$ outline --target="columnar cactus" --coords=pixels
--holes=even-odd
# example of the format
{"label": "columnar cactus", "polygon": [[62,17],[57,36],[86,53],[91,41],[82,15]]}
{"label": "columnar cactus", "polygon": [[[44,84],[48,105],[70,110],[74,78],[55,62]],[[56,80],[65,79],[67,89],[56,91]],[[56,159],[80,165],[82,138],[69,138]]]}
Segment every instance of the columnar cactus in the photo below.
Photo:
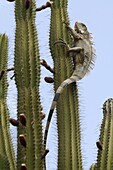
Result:
{"label": "columnar cactus", "polygon": [[104,170],[104,169],[108,170],[112,170],[113,168],[113,147],[112,149],[113,141],[113,98],[111,98],[106,101],[105,102],[103,106],[103,119],[100,131],[100,135],[99,140],[97,144],[98,149],[98,153],[97,160],[96,169],[100,170]]}
{"label": "columnar cactus", "polygon": [[[62,169],[62,170],[66,169],[81,170],[82,168],[81,152],[80,143],[80,137],[81,139],[80,132],[79,110],[78,107],[79,104],[78,99],[78,95],[77,84],[74,83],[67,88],[65,90],[61,96],[58,102],[57,109],[57,115],[58,137],[58,170]],[[55,75],[54,78],[54,83],[55,91],[61,83],[62,82],[71,75],[73,71],[72,62],[70,57],[66,55],[65,49],[61,46],[56,46],[52,45],[60,38],[61,38],[65,39],[68,43],[71,43],[71,40],[70,35],[65,26],[64,21],[68,22],[67,4],[67,0],[54,0],[52,5],[51,7],[51,11],[50,42],[50,48],[54,64]]]}
{"label": "columnar cactus", "polygon": [[7,78],[7,71],[8,53],[8,37],[4,34],[2,35],[0,35],[0,72],[1,70],[0,75],[0,169],[4,169],[2,170],[8,169],[15,170],[16,166],[16,163],[14,155],[14,150],[13,150],[11,138],[9,128],[9,112],[7,106],[6,100],[7,94],[8,85]]}
{"label": "columnar cactus", "polygon": [[[16,30],[15,39],[15,47],[14,68],[15,79],[17,87],[18,95],[18,111],[17,116],[19,121],[20,119],[19,125],[17,130],[18,132],[18,137],[17,135],[18,140],[17,155],[17,169],[18,169],[25,164],[28,169],[31,170],[37,169],[41,170],[42,168],[42,160],[41,156],[43,155],[42,140],[42,119],[40,99],[39,89],[40,77],[40,64],[38,44],[36,27],[35,24],[35,13],[36,15],[35,8],[36,10],[35,1],[33,0],[16,0],[15,5]],[[21,122],[26,122],[25,125]]]}

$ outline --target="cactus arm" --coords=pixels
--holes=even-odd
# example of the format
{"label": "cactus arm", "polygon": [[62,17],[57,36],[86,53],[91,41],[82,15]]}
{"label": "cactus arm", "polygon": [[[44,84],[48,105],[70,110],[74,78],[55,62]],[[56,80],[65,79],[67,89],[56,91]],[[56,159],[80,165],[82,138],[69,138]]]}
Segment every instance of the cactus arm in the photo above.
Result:
{"label": "cactus arm", "polygon": [[[9,169],[15,170],[16,168],[16,163],[14,155],[14,151],[12,146],[11,135],[10,137],[9,122],[9,114],[6,102],[7,92],[7,85],[8,87],[7,79],[7,75],[6,73],[0,81],[0,144],[1,142],[0,153],[1,159],[4,162],[0,161],[2,163],[2,167],[1,166],[0,164],[0,170],[4,165],[7,169],[11,168]],[[7,69],[8,53],[8,37],[4,34],[2,35],[0,35],[0,70],[5,70]]]}

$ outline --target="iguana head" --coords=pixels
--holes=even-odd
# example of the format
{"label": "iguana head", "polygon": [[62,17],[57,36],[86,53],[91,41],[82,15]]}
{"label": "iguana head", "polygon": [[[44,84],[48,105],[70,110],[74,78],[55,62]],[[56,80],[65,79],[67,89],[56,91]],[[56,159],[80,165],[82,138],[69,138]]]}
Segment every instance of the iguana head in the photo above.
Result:
{"label": "iguana head", "polygon": [[87,28],[85,24],[81,22],[77,21],[75,24],[74,29],[76,32],[86,37],[87,35],[89,38],[89,33]]}

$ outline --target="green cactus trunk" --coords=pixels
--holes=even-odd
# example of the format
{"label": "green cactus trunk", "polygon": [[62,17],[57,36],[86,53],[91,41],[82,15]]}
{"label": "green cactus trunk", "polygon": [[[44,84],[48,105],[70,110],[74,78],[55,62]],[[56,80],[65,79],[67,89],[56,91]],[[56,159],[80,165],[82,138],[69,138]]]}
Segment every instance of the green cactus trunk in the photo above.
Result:
{"label": "green cactus trunk", "polygon": [[27,169],[31,170],[38,169],[36,170],[41,170],[42,168],[42,161],[41,156],[43,151],[42,144],[42,117],[41,112],[40,97],[39,93],[40,73],[40,64],[39,53],[36,27],[35,24],[35,11],[36,7],[35,4],[35,0],[16,0],[15,5],[16,30],[15,39],[15,56],[14,61],[15,73],[15,77],[18,93],[18,111],[17,115],[18,119],[20,119],[20,115],[23,114],[25,118],[26,122],[26,126],[19,122],[18,130],[18,134],[17,139],[18,137],[17,156],[17,169],[21,169],[20,168],[24,163],[26,165]]}
{"label": "green cactus trunk", "polygon": [[[81,136],[80,135],[80,129],[79,112],[79,108],[77,84],[73,82],[73,84],[66,88],[60,98],[58,102],[57,109],[57,115],[58,137],[58,170],[80,170],[82,169],[82,165],[80,143]],[[52,45],[60,38],[62,38],[71,44],[71,40],[70,35],[65,26],[65,24],[63,24],[63,21],[68,21],[67,4],[67,0],[54,0],[51,9],[51,14],[50,41],[50,48],[53,59],[55,71],[54,83],[55,91],[56,91],[60,84],[66,79],[70,77],[73,71],[73,69],[71,57],[67,56],[65,51],[65,47],[57,45],[56,46]]]}
{"label": "green cactus trunk", "polygon": [[8,85],[7,80],[7,71],[8,53],[8,37],[4,34],[2,35],[0,35],[0,69],[1,73],[4,73],[2,77],[0,79],[0,169],[3,170],[9,169],[14,170],[15,170],[16,166],[16,162],[14,156],[14,151],[12,146],[11,135],[10,137],[9,120],[9,112],[8,110],[6,101]]}
{"label": "green cactus trunk", "polygon": [[98,146],[98,152],[96,168],[98,170],[104,170],[104,169],[108,170],[112,170],[113,168],[113,146],[112,148],[113,142],[113,99],[111,98],[109,99],[104,103],[103,108],[103,117],[104,115],[101,127],[99,141],[101,145],[101,147]]}

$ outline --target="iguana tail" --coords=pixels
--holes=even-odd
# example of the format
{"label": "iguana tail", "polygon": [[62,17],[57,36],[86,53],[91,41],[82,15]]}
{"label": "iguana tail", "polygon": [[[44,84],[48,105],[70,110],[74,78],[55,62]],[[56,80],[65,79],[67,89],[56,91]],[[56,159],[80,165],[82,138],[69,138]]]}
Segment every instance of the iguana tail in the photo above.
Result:
{"label": "iguana tail", "polygon": [[48,117],[46,125],[46,127],[44,135],[44,145],[46,146],[48,132],[51,120],[55,107],[57,104],[59,98],[65,87],[66,87],[70,84],[76,81],[77,77],[75,76],[74,78],[73,74],[71,77],[62,82],[60,86],[58,88],[55,95],[53,100],[51,106]]}

